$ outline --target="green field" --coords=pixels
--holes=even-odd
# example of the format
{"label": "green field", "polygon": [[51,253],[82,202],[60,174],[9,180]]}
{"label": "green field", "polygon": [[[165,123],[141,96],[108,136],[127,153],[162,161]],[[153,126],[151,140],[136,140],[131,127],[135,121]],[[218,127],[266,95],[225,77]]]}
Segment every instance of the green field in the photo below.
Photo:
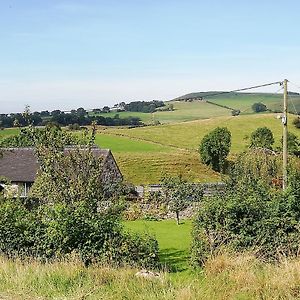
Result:
{"label": "green field", "polygon": [[[253,131],[258,127],[267,126],[272,130],[277,144],[279,144],[282,130],[282,125],[280,120],[276,118],[277,114],[251,114],[253,115],[248,115],[233,117],[224,117],[212,118],[207,120],[203,120],[188,122],[145,127],[129,129],[117,129],[111,128],[104,131],[99,131],[99,134],[110,134],[126,136],[135,139],[152,142],[167,146],[176,147],[183,149],[187,149],[196,151],[203,136],[218,126],[226,127],[232,132],[232,153],[236,153],[244,150],[249,142],[248,138]],[[296,129],[292,124],[294,116],[290,114],[289,121],[289,130],[300,137],[300,130]]]}
{"label": "green field", "polygon": [[[144,127],[128,129],[124,128],[108,128],[104,130],[99,129],[97,135],[97,140],[98,145],[103,146],[112,150],[115,157],[126,180],[137,184],[158,183],[163,174],[176,175],[181,174],[185,178],[191,181],[206,182],[220,180],[220,176],[202,164],[197,152],[200,142],[204,135],[218,126],[224,127],[228,127],[232,134],[232,141],[231,156],[246,149],[249,142],[249,138],[252,132],[259,127],[266,126],[273,131],[276,143],[275,146],[279,146],[281,137],[282,129],[281,121],[276,118],[276,114],[252,114],[250,115],[243,115],[236,117],[220,117],[211,119]],[[293,115],[289,117],[289,130],[294,133],[300,138],[300,131],[292,125]],[[143,145],[141,150],[139,145]],[[130,150],[126,150],[129,146]]]}
{"label": "green field", "polygon": [[10,128],[6,129],[0,130],[0,139],[3,138],[14,135],[18,134],[19,130],[18,128]]}
{"label": "green field", "polygon": [[[262,103],[266,105],[268,109],[270,109],[273,111],[282,111],[283,98],[282,91],[279,93],[231,93],[205,97],[207,95],[210,93],[196,93],[188,94],[178,98],[183,99],[198,96],[204,96],[204,100],[205,100],[222,105],[235,109],[240,110],[242,114],[252,114],[253,112],[251,107],[255,103]],[[300,112],[300,95],[288,94],[288,102],[289,112],[294,113],[294,114]],[[198,100],[194,102],[199,102]]]}

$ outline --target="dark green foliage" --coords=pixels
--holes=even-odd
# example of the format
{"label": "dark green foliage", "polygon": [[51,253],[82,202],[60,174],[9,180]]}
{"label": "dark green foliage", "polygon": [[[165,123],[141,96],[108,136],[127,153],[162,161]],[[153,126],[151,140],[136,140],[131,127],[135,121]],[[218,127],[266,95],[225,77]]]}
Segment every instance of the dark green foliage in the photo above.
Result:
{"label": "dark green foliage", "polygon": [[250,147],[254,148],[256,147],[268,149],[272,150],[272,146],[274,143],[274,139],[272,131],[269,128],[265,127],[262,127],[258,128],[251,134]]}
{"label": "dark green foliage", "polygon": [[266,105],[262,103],[254,103],[252,106],[252,110],[257,113],[266,111],[268,110]]}
{"label": "dark green foliage", "polygon": [[117,215],[110,210],[96,214],[85,206],[70,207],[69,205],[62,203],[51,205],[38,206],[28,210],[20,200],[14,199],[2,200],[0,204],[0,252],[11,257],[32,257],[44,260],[62,258],[71,253],[77,254],[82,261],[86,264],[97,262],[107,263],[120,265],[127,264],[148,267],[156,267],[158,259],[158,247],[156,239],[146,236],[144,237],[132,236],[124,232]]}
{"label": "dark green foliage", "polygon": [[213,170],[218,171],[224,171],[227,157],[230,151],[231,143],[231,135],[230,131],[226,128],[218,127],[212,131],[206,135],[205,135],[200,144],[199,151],[201,158],[202,162],[212,167]]}
{"label": "dark green foliage", "polygon": [[[287,141],[288,153],[292,155],[300,156],[300,142],[298,138],[294,133],[288,132]],[[281,145],[283,144],[283,140],[281,137]],[[282,147],[280,147],[279,150],[282,151]]]}
{"label": "dark green foliage", "polygon": [[125,107],[124,107],[126,111],[137,112],[151,113],[155,111],[156,109],[156,108],[165,106],[164,102],[162,101],[152,100],[154,101],[135,101],[125,105]]}
{"label": "dark green foliage", "polygon": [[293,122],[293,123],[296,128],[300,128],[300,118],[298,117],[294,119]]}
{"label": "dark green foliage", "polygon": [[[83,108],[79,108],[76,110],[72,110],[71,113],[66,113],[59,110],[52,111],[50,115],[49,111],[47,116],[46,112],[43,113],[35,112],[32,115],[29,111],[27,114],[12,114],[10,115],[0,114],[0,122],[1,128],[20,127],[24,127],[29,125],[40,126],[46,125],[50,123],[55,123],[61,126],[66,126],[71,125],[78,124],[78,126],[83,126],[90,125],[95,121],[98,125],[109,126],[122,126],[126,125],[133,126],[138,126],[143,125],[140,118],[131,116],[124,118],[119,118],[118,114],[113,117],[109,117],[97,116],[89,115]],[[107,109],[106,111],[104,107],[102,112],[108,112],[111,110]],[[155,104],[151,109],[151,111],[154,106],[154,111],[156,107]]]}
{"label": "dark green foliage", "polygon": [[293,164],[293,172],[290,171],[289,188],[286,193],[274,188],[270,185],[269,177],[275,176],[277,166],[273,167],[275,161],[272,155],[261,153],[261,158],[257,159],[255,153],[253,157],[253,164],[250,163],[250,156],[239,159],[227,184],[227,188],[225,192],[214,197],[204,199],[194,223],[192,254],[192,262],[197,266],[204,264],[207,258],[220,252],[224,248],[236,251],[252,251],[260,258],[266,260],[274,260],[279,259],[281,255],[286,256],[295,256],[299,252],[300,236],[299,226],[300,222],[300,200],[299,185],[300,173],[294,169],[295,164]]}
{"label": "dark green foliage", "polygon": [[103,168],[101,158],[94,156],[92,151],[95,134],[95,129],[81,141],[86,143],[71,150],[65,150],[68,140],[68,134],[54,128],[49,128],[41,131],[29,126],[26,133],[32,138],[40,164],[40,170],[31,191],[32,199],[26,199],[25,203],[18,199],[0,199],[0,253],[13,257],[32,257],[44,260],[49,259],[61,258],[73,253],[79,256],[86,265],[95,262],[115,264],[128,264],[154,268],[158,260],[158,250],[157,241],[153,238],[132,236],[124,232],[121,223],[121,214],[123,207],[119,200],[120,196],[126,194],[128,188],[122,185],[112,185],[104,190],[101,178]]}

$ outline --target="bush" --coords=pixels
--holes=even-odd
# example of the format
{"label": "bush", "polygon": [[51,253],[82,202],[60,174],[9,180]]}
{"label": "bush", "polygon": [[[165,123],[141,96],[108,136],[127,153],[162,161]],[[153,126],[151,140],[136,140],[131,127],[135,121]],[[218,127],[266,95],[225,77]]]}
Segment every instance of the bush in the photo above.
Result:
{"label": "bush", "polygon": [[300,128],[300,118],[298,117],[293,120],[293,124],[296,128]]}
{"label": "bush", "polygon": [[29,211],[20,200],[15,199],[13,200],[2,200],[0,204],[0,252],[10,257],[31,257],[43,260],[62,258],[72,253],[76,253],[86,265],[95,262],[108,263],[114,265],[123,265],[127,264],[153,268],[157,266],[158,258],[158,245],[156,240],[152,237],[131,235],[123,232],[123,229],[119,221],[119,216],[109,211],[105,213],[94,213],[84,205],[80,205],[75,208],[63,203],[39,206]]}
{"label": "bush", "polygon": [[264,148],[272,150],[272,146],[274,143],[274,139],[272,131],[269,128],[265,127],[259,127],[261,128],[257,128],[251,135],[251,142],[250,147],[257,147]]}

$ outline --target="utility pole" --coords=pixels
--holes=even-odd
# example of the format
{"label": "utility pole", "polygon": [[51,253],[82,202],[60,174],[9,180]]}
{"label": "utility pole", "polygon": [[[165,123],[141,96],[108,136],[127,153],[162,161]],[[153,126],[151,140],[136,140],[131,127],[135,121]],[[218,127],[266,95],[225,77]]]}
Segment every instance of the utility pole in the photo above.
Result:
{"label": "utility pole", "polygon": [[287,86],[288,80],[286,79],[284,79],[283,84],[284,88],[283,107],[283,114],[282,118],[283,128],[283,189],[284,191],[287,187],[287,179],[288,181],[287,174],[287,167],[288,153],[287,140],[288,136],[287,121],[287,113],[288,109],[287,108],[288,104],[287,97],[288,97]]}

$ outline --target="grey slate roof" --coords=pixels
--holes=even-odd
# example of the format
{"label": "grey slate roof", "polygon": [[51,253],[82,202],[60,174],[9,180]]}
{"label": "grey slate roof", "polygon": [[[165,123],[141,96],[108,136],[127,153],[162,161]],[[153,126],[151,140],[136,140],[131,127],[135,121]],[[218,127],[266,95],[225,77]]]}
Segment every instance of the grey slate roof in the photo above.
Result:
{"label": "grey slate roof", "polygon": [[[2,148],[1,150],[3,155],[0,158],[0,176],[4,176],[13,182],[34,182],[39,168],[39,164],[37,158],[35,154],[34,148]],[[110,150],[97,148],[91,149],[96,157],[103,157],[104,162],[111,154]],[[65,149],[65,153],[72,151],[72,147]]]}

